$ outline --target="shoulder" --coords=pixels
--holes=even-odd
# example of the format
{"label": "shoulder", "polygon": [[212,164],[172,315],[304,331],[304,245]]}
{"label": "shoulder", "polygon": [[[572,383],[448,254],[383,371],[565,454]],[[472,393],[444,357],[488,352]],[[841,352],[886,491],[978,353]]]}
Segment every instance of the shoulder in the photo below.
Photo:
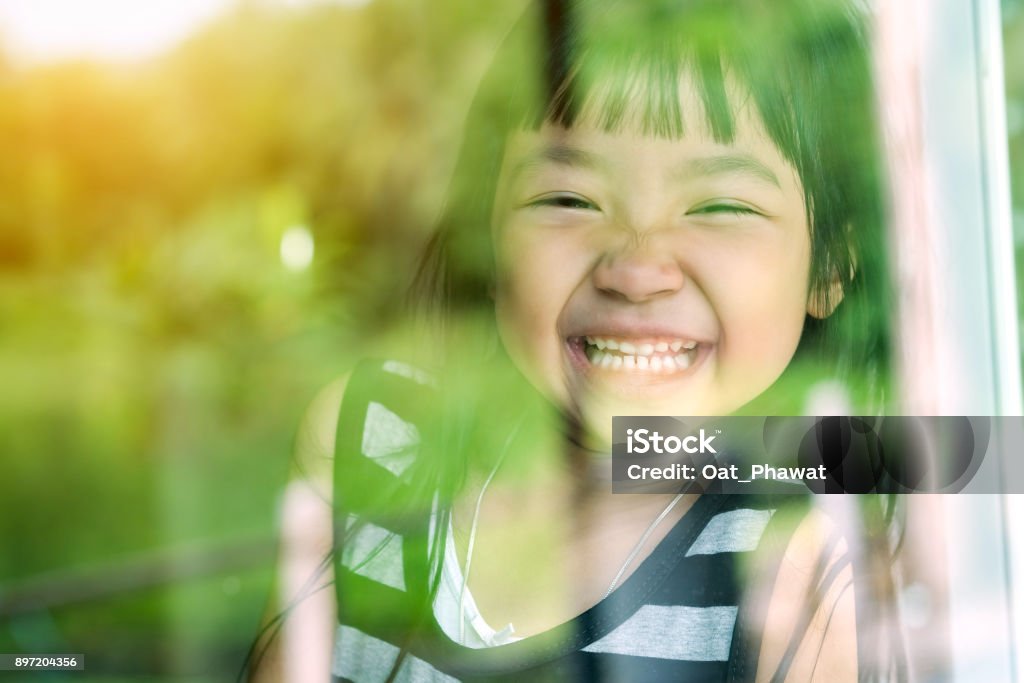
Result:
{"label": "shoulder", "polygon": [[366,360],[357,365],[353,370],[329,383],[314,397],[301,420],[296,437],[292,479],[308,482],[324,500],[331,501],[335,453],[339,451],[368,458],[398,476],[407,464],[410,448],[417,445],[420,437],[418,409],[431,402],[432,380],[426,372],[409,364],[393,360]]}
{"label": "shoulder", "polygon": [[328,384],[318,392],[305,411],[299,425],[295,443],[292,480],[305,480],[322,499],[330,500],[333,462],[337,430],[337,423],[343,398],[352,373],[347,373]]}

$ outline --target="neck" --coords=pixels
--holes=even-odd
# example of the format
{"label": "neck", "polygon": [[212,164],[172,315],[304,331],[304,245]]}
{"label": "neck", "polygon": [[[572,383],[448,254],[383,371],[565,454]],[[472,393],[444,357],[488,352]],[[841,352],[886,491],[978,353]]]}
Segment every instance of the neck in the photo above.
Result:
{"label": "neck", "polygon": [[577,513],[574,517],[584,526],[592,524],[605,524],[616,518],[629,519],[635,515],[638,520],[646,519],[653,510],[661,510],[676,494],[656,493],[612,493],[613,479],[611,453],[586,448],[578,444],[569,444],[567,475],[569,479],[570,495]]}

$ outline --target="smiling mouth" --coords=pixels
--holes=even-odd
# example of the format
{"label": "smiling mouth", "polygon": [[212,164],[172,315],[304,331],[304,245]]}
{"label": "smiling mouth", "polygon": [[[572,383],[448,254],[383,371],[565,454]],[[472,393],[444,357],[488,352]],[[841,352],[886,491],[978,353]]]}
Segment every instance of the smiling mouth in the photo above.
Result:
{"label": "smiling mouth", "polygon": [[579,338],[583,353],[590,367],[615,372],[657,374],[670,375],[684,372],[693,366],[702,350],[703,345],[695,340],[662,338],[656,339],[627,339],[615,337],[588,336]]}

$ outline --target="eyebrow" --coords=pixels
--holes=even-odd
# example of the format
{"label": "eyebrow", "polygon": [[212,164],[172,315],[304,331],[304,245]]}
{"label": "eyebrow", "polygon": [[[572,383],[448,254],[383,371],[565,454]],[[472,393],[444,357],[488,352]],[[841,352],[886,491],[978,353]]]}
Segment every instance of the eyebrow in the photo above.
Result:
{"label": "eyebrow", "polygon": [[781,184],[775,173],[766,165],[754,157],[744,154],[727,154],[693,159],[683,164],[679,172],[683,177],[708,176],[740,173],[754,176],[781,189]]}
{"label": "eyebrow", "polygon": [[564,143],[546,145],[527,154],[512,167],[510,173],[510,178],[515,180],[528,170],[539,168],[549,163],[561,166],[590,169],[595,169],[603,166],[601,160],[596,156],[582,149],[565,144]]}
{"label": "eyebrow", "polygon": [[[686,178],[733,174],[746,174],[771,184],[781,189],[781,184],[775,173],[766,165],[751,155],[739,153],[696,158],[685,162],[675,174]],[[529,170],[538,168],[548,163],[569,167],[592,169],[602,168],[604,164],[598,156],[577,147],[562,143],[545,145],[528,153],[513,166],[510,172],[510,179],[515,180]]]}

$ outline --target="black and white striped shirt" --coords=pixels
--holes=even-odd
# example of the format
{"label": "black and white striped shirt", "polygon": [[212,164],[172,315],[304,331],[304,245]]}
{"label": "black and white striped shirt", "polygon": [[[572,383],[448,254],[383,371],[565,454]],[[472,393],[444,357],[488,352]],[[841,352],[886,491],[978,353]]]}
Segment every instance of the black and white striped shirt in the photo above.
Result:
{"label": "black and white striped shirt", "polygon": [[437,535],[432,514],[397,515],[381,500],[399,497],[410,483],[406,474],[416,458],[420,435],[415,418],[417,402],[432,400],[428,380],[416,369],[393,361],[362,366],[350,379],[339,421],[335,471],[335,526],[340,548],[335,561],[339,621],[332,666],[334,681],[523,681],[751,681],[760,643],[744,609],[745,574],[755,553],[764,553],[767,546],[784,549],[793,525],[776,521],[787,515],[774,515],[779,502],[753,496],[702,495],[643,562],[614,592],[576,618],[547,632],[493,647],[471,647],[456,642],[448,628],[437,596],[429,590],[431,571],[427,550]]}

